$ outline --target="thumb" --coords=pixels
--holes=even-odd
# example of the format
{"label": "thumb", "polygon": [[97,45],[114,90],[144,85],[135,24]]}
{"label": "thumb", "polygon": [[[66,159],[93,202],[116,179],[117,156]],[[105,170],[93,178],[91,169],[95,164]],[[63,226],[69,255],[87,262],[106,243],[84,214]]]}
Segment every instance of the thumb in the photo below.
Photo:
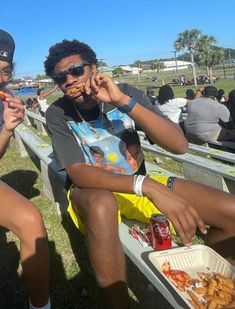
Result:
{"label": "thumb", "polygon": [[8,108],[8,104],[10,104],[6,101],[2,101],[3,103],[4,109]]}

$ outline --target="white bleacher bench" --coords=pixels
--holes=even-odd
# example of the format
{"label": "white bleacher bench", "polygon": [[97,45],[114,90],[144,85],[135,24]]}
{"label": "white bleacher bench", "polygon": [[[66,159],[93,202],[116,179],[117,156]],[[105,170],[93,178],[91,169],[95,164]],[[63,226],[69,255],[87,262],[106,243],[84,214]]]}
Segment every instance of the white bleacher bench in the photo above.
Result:
{"label": "white bleacher bench", "polygon": [[[63,189],[66,177],[65,174],[57,171],[55,161],[51,145],[46,143],[26,126],[22,124],[15,129],[15,136],[18,149],[22,157],[29,156],[39,169],[40,169],[43,181],[43,189],[45,194],[55,206],[58,213],[65,212],[67,202],[65,189]],[[155,289],[159,290],[162,294],[174,308],[184,308],[181,304],[181,299],[175,299],[165,286],[149,267],[143,258],[142,255],[147,253],[153,251],[152,247],[143,247],[130,233],[130,228],[137,222],[123,218],[123,220],[119,226],[119,233],[124,252],[151,283]],[[147,170],[149,174],[156,174],[154,175],[164,174],[173,175],[170,172],[150,163],[146,163]]]}
{"label": "white bleacher bench", "polygon": [[[234,165],[235,159],[235,154],[230,153],[193,144],[189,144],[189,150],[196,152],[204,156],[205,157],[194,154],[188,153],[179,155],[171,153],[167,151],[156,145],[150,145],[146,139],[144,133],[139,131],[138,133],[140,137],[142,147],[145,151],[149,151],[161,156],[169,158],[181,163],[182,163],[184,173],[184,177],[190,180],[194,181],[231,193],[235,194],[235,169]],[[221,160],[223,161],[218,161],[217,159]]]}
{"label": "white bleacher bench", "polygon": [[234,153],[235,153],[235,142],[231,141],[227,141],[223,140],[225,141],[212,141],[208,142],[208,145],[213,148],[218,148],[222,150],[225,150],[230,151]]}
{"label": "white bleacher bench", "polygon": [[54,158],[52,148],[52,146],[46,143],[39,137],[30,130],[29,128],[22,124],[20,124],[15,130],[15,137],[17,145],[17,148],[20,153],[21,157],[29,156],[41,172],[43,183],[43,190],[46,196],[53,202],[56,207],[57,212],[63,212],[66,202],[66,200],[63,189],[66,178],[65,172],[58,172]]}
{"label": "white bleacher bench", "polygon": [[43,136],[47,136],[48,135],[47,130],[46,121],[45,117],[44,117],[37,113],[27,110],[25,110],[25,114],[24,123],[28,126],[32,126],[36,128]]}
{"label": "white bleacher bench", "polygon": [[212,148],[208,146],[203,146],[190,143],[189,144],[189,150],[190,150],[197,153],[206,155],[206,156],[220,160],[221,160],[228,163],[234,164],[235,162],[235,153],[233,153],[225,151],[218,149]]}

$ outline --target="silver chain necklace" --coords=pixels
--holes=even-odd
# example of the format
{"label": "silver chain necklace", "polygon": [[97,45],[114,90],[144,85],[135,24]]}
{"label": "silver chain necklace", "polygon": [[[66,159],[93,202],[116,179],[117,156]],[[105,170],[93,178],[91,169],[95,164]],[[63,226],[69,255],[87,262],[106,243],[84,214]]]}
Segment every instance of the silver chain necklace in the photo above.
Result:
{"label": "silver chain necklace", "polygon": [[[104,114],[104,103],[102,102],[101,106],[101,110],[99,115],[96,120],[89,122],[87,122],[81,114],[77,107],[75,103],[73,102],[74,107],[76,112],[82,121],[84,123],[88,126],[91,131],[96,139],[99,139],[101,135],[101,133],[95,128],[91,125],[93,122],[94,124],[97,119],[101,118],[102,123],[105,129],[113,135],[115,134],[114,131],[114,127],[112,121],[109,120],[106,114],[105,112]],[[80,129],[84,135],[86,133],[80,127]]]}

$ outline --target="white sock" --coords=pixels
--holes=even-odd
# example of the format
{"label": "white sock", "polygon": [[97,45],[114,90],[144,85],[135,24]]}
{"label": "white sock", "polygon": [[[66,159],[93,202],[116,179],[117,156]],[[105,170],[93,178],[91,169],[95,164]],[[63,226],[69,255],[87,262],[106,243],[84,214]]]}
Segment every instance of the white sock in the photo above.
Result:
{"label": "white sock", "polygon": [[50,298],[48,302],[45,306],[41,307],[36,307],[31,304],[31,301],[30,303],[29,301],[30,305],[29,309],[50,309],[51,307],[51,305]]}

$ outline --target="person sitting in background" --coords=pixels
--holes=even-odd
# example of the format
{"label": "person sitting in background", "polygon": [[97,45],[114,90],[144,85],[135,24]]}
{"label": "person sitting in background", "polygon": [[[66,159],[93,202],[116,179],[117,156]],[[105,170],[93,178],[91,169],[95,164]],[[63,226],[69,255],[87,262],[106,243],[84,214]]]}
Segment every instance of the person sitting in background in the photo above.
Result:
{"label": "person sitting in background", "polygon": [[230,113],[227,107],[219,103],[216,99],[217,93],[217,89],[212,86],[206,86],[203,92],[203,96],[193,100],[188,109],[188,115],[185,121],[185,133],[188,140],[194,143],[201,144],[209,141],[222,140],[235,140],[235,130],[226,129],[226,125],[230,120]]}
{"label": "person sitting in background", "polygon": [[223,89],[219,89],[217,94],[216,98],[218,102],[223,103],[226,101],[227,101],[227,99],[225,95],[225,91]]}
{"label": "person sitting in background", "polygon": [[56,90],[58,89],[58,87],[57,85],[50,90],[51,91],[45,92],[43,88],[39,88],[37,91],[37,101],[39,106],[39,110],[42,116],[45,116],[45,113],[47,109],[49,106],[47,102],[46,96],[47,97],[51,94]]}
{"label": "person sitting in background", "polygon": [[[193,90],[194,89],[187,89],[186,91],[186,95],[185,99],[186,99],[190,102],[195,98],[195,94]],[[188,108],[188,104],[186,104],[186,105],[182,107],[182,118],[185,120],[187,118]],[[184,131],[184,128],[183,129]]]}
{"label": "person sitting in background", "polygon": [[186,97],[184,97],[188,100],[193,100],[195,98],[195,94],[193,90],[194,89],[187,89],[186,92]]}
{"label": "person sitting in background", "polygon": [[195,99],[199,98],[203,96],[204,87],[202,88],[200,88],[196,90],[194,99]]}
{"label": "person sitting in background", "polygon": [[162,113],[175,123],[180,125],[183,130],[184,130],[184,120],[182,114],[182,108],[187,105],[190,101],[184,98],[174,98],[174,93],[172,88],[168,85],[163,85],[165,86],[160,87],[157,101],[158,107],[162,112]]}
{"label": "person sitting in background", "polygon": [[230,112],[231,119],[232,123],[231,122],[231,127],[235,128],[235,89],[234,89],[230,91],[228,95],[228,99],[224,104],[228,109]]}
{"label": "person sitting in background", "polygon": [[26,109],[34,108],[33,107],[33,100],[30,98],[29,97],[26,101],[26,106],[25,104]]}
{"label": "person sitting in background", "polygon": [[149,98],[152,104],[155,105],[156,99],[156,95],[155,97],[154,91],[152,87],[147,87],[146,94]]}
{"label": "person sitting in background", "polygon": [[[14,233],[19,238],[20,244],[20,256],[30,302],[30,309],[50,309],[49,290],[49,256],[47,238],[42,216],[38,209],[27,199],[4,183],[0,180],[0,225]],[[15,128],[23,121],[24,115],[24,108],[19,98],[15,98],[10,94],[5,92],[2,94],[3,118],[3,126],[0,135],[0,159],[4,156],[11,138],[14,134]],[[10,34],[0,29],[0,89],[5,91],[5,87],[11,79],[13,66],[12,62],[15,48],[15,44],[13,39]]]}
{"label": "person sitting in background", "polygon": [[33,98],[28,98],[26,101],[25,108],[26,106],[26,110],[27,109],[37,110],[39,105],[38,104],[37,99],[35,98],[31,99]]}
{"label": "person sitting in background", "polygon": [[38,101],[36,97],[34,97],[32,101],[32,108],[34,108],[34,109],[38,108],[39,104],[38,105]]}

